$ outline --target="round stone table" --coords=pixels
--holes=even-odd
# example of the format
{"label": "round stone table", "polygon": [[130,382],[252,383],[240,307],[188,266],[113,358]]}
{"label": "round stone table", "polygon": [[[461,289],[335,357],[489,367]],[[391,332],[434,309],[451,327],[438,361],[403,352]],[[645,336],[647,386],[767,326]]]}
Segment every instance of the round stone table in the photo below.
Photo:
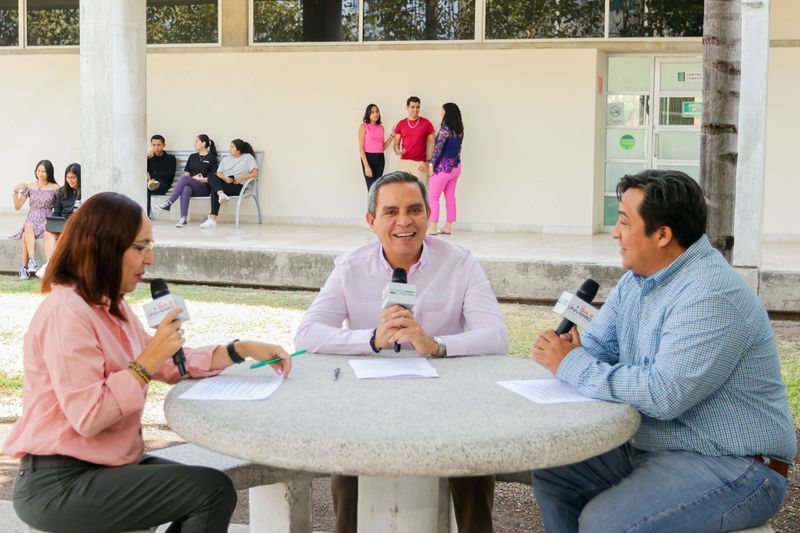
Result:
{"label": "round stone table", "polygon": [[[347,361],[355,357],[307,354],[295,358],[292,374],[269,399],[262,401],[216,401],[178,400],[178,396],[193,384],[189,380],[174,386],[165,403],[166,417],[172,429],[186,440],[209,449],[262,464],[294,470],[390,478],[434,478],[514,472],[573,463],[601,453],[627,442],[639,427],[640,414],[629,406],[605,402],[537,404],[498,385],[497,381],[553,377],[546,370],[528,359],[499,356],[459,357],[429,360],[441,377],[425,379],[357,380]],[[247,363],[227,370],[225,375],[273,375],[271,368],[250,369]],[[338,380],[332,379],[336,367],[341,369]],[[366,491],[359,491],[361,501]]]}

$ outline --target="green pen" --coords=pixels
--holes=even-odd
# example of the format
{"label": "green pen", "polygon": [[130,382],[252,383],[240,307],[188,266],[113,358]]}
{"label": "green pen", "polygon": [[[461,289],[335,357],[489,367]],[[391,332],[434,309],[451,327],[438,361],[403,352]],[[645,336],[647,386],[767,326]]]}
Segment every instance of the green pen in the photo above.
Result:
{"label": "green pen", "polygon": [[[282,360],[282,358],[276,358],[264,361],[260,361],[256,363],[251,364],[250,367],[252,369],[258,368],[266,365],[278,362]],[[295,357],[302,354],[308,350],[300,350],[290,354],[290,357]]]}

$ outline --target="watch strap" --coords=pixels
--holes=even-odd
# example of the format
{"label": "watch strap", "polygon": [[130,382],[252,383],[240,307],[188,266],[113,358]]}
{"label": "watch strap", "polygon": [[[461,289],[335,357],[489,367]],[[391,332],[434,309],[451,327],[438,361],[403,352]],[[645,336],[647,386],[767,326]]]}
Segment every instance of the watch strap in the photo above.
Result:
{"label": "watch strap", "polygon": [[246,360],[235,350],[235,343],[239,341],[239,339],[235,339],[227,344],[227,351],[229,356],[234,364],[240,364]]}

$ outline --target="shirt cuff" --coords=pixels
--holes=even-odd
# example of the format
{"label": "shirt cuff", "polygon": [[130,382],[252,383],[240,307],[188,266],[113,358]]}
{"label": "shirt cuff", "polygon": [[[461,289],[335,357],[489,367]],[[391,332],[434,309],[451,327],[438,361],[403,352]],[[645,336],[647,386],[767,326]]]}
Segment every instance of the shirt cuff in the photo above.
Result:
{"label": "shirt cuff", "polygon": [[187,371],[191,378],[199,378],[213,376],[219,374],[220,370],[210,370],[214,351],[217,349],[218,345],[211,345],[191,349],[187,356]]}
{"label": "shirt cuff", "polygon": [[577,347],[570,351],[562,361],[556,372],[556,378],[561,381],[577,387],[581,378],[587,369],[596,362],[596,359],[591,355],[582,347]]}
{"label": "shirt cuff", "polygon": [[109,391],[116,401],[119,407],[123,417],[136,412],[140,411],[144,408],[146,396],[145,388],[142,387],[142,382],[126,367],[125,369],[111,374],[107,377],[106,385]]}

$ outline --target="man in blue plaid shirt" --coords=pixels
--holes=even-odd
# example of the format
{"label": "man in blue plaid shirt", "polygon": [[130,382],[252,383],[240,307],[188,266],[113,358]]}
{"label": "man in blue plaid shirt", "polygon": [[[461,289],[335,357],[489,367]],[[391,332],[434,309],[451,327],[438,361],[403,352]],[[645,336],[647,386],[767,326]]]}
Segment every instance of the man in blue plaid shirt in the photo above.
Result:
{"label": "man in blue plaid shirt", "polygon": [[553,331],[544,331],[533,345],[532,357],[562,380],[592,397],[631,405],[643,414],[641,427],[630,441],[619,448],[577,464],[533,471],[533,486],[548,532],[700,532],[727,531],[760,526],[778,511],[787,493],[787,472],[797,450],[793,421],[781,377],[776,345],[764,304],[705,237],[707,209],[702,191],[693,179],[679,171],[647,171],[620,179],[617,189],[620,216],[612,234],[619,242],[623,265],[627,270],[590,327],[581,337],[575,329],[559,338]]}

